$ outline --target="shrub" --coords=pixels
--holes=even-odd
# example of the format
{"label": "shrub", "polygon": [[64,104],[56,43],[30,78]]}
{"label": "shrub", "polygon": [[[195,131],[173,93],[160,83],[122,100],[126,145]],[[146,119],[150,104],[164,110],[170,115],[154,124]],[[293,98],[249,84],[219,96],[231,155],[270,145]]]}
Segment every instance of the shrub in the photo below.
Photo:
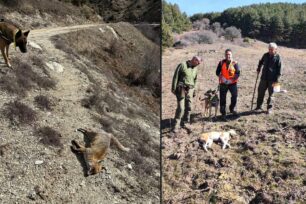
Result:
{"label": "shrub", "polygon": [[35,135],[39,137],[40,138],[40,142],[45,145],[48,146],[61,147],[62,149],[63,145],[61,142],[61,137],[62,137],[60,133],[59,132],[55,130],[50,127],[46,126],[47,127],[38,128],[40,129],[35,130]]}
{"label": "shrub", "polygon": [[[17,94],[17,95],[22,97],[26,96],[27,92],[28,91],[35,87],[43,88],[46,89],[55,88],[56,84],[56,83],[53,79],[48,77],[48,75],[47,71],[43,68],[45,75],[43,76],[38,73],[34,72],[31,66],[28,64],[19,60],[16,58],[13,63],[14,68],[12,72],[9,72],[9,74],[5,76],[2,76],[0,80],[0,88],[5,91],[12,94]],[[36,57],[32,57],[33,63],[40,67],[43,62],[40,59]]]}
{"label": "shrub", "polygon": [[162,25],[162,47],[169,47],[173,45],[173,38],[171,28],[167,23],[163,22]]}
{"label": "shrub", "polygon": [[215,42],[217,38],[216,34],[211,31],[201,30],[203,31],[194,32],[186,34],[183,38],[184,42],[187,44],[211,44]]}
{"label": "shrub", "polygon": [[232,41],[236,38],[241,38],[241,30],[236,28],[237,27],[232,26],[231,27],[227,27],[225,30],[225,34],[224,35],[227,40],[231,40]]}
{"label": "shrub", "polygon": [[26,124],[30,124],[35,121],[36,121],[37,117],[37,115],[35,111],[26,105],[20,102],[16,101],[15,101],[7,104],[5,104],[5,109],[3,110],[3,114],[10,120],[14,123],[20,124],[22,125]]}
{"label": "shrub", "polygon": [[97,95],[99,94],[94,93],[94,94],[88,97],[81,100],[81,105],[86,108],[91,109],[99,103],[101,102],[101,98]]}
{"label": "shrub", "polygon": [[210,29],[210,25],[208,24],[210,24],[210,20],[206,18],[203,18],[203,19],[195,21],[192,25],[193,29],[198,30],[208,30]]}
{"label": "shrub", "polygon": [[243,42],[248,43],[252,42],[251,41],[251,39],[247,37],[243,39]]}
{"label": "shrub", "polygon": [[0,86],[2,90],[6,91],[11,94],[16,94],[23,97],[26,95],[26,87],[20,86],[18,82],[15,77],[11,76],[2,76],[0,79]]}
{"label": "shrub", "polygon": [[54,105],[54,104],[47,96],[39,95],[34,98],[35,102],[38,107],[39,108],[43,110],[52,110],[52,108]]}
{"label": "shrub", "polygon": [[212,31],[219,37],[223,35],[224,35],[224,29],[222,28],[220,23],[218,22],[216,22],[212,24],[211,27]]}
{"label": "shrub", "polygon": [[216,41],[217,37],[216,34],[210,31],[202,31],[198,33],[198,43],[201,44],[212,44]]}

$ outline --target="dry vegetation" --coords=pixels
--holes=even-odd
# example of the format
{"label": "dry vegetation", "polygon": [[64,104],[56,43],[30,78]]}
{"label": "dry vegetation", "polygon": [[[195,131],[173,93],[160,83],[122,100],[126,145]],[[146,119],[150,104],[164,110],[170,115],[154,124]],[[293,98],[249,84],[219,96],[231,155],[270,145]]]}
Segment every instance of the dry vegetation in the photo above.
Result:
{"label": "dry vegetation", "polygon": [[40,95],[39,95],[34,97],[34,101],[38,108],[40,108],[42,110],[46,110],[51,111],[55,105],[55,104],[48,96]]}
{"label": "dry vegetation", "polygon": [[15,94],[21,97],[25,97],[30,90],[37,89],[46,89],[44,90],[53,89],[56,87],[56,81],[48,75],[47,71],[42,64],[42,62],[37,60],[37,57],[31,57],[27,60],[21,60],[17,58],[13,58],[12,67],[13,65],[14,69],[8,70],[7,74],[1,76],[0,88],[5,91],[11,94]]}
{"label": "dry vegetation", "polygon": [[[281,80],[282,88],[289,91],[285,94],[275,94],[275,106],[273,115],[267,115],[263,113],[250,112],[252,94],[256,77],[256,70],[258,61],[267,50],[267,45],[259,41],[248,44],[239,42],[235,43],[224,41],[220,43],[192,46],[185,49],[167,49],[163,56],[162,130],[163,164],[163,187],[164,203],[291,203],[302,203],[306,200],[305,177],[306,167],[305,158],[306,130],[305,111],[305,73],[304,69],[306,65],[303,60],[306,56],[305,50],[299,50],[280,47],[279,51],[284,65],[283,76]],[[195,97],[191,129],[182,129],[178,134],[174,134],[169,131],[173,125],[173,120],[176,104],[175,96],[171,93],[171,82],[174,70],[179,62],[188,59],[196,54],[203,55],[204,63],[199,67],[198,86],[199,90],[198,97],[202,96],[208,89],[215,88],[218,82],[215,72],[218,61],[222,59],[226,48],[232,48],[234,59],[238,61],[242,70],[239,82],[239,89],[237,110],[240,117],[229,116],[229,122],[223,122],[218,118],[210,120],[203,115],[203,104]],[[218,131],[235,129],[239,135],[230,139],[231,149],[222,150],[220,143],[213,143],[211,151],[205,152],[198,142],[198,137],[200,133],[208,131]],[[228,92],[227,105],[229,105],[230,97]]]}
{"label": "dry vegetation", "polygon": [[[95,11],[87,6],[86,5],[78,7],[71,4],[56,0],[1,0],[0,2],[1,6],[0,10],[2,14],[2,18],[4,18],[12,22],[21,28],[29,29],[46,27],[52,25],[66,25],[70,24],[84,23],[89,21],[93,22],[99,20]],[[33,17],[33,19],[30,18]]]}
{"label": "dry vegetation", "polygon": [[51,127],[45,126],[47,127],[43,127],[36,129],[34,134],[38,137],[39,137],[39,142],[45,145],[46,146],[51,146],[63,148],[63,145],[61,141],[61,137],[62,137],[60,133],[59,132],[55,130]]}
{"label": "dry vegetation", "polygon": [[22,103],[17,101],[7,103],[4,110],[3,111],[4,116],[10,120],[14,125],[30,125],[35,121],[37,120],[37,114],[33,109]]}
{"label": "dry vegetation", "polygon": [[[88,59],[87,66],[78,66],[79,70],[86,74],[92,85],[87,88],[86,95],[81,101],[81,105],[93,112],[95,121],[100,124],[105,131],[114,134],[126,146],[128,146],[133,150],[128,154],[120,152],[120,157],[128,163],[133,164],[133,169],[135,169],[136,181],[142,185],[141,190],[137,193],[146,194],[150,194],[159,189],[159,181],[155,179],[159,171],[159,141],[152,137],[152,133],[144,126],[135,121],[152,121],[155,127],[159,127],[159,122],[157,118],[159,114],[160,86],[160,74],[159,47],[154,43],[147,39],[134,27],[126,23],[109,24],[110,27],[114,28],[115,34],[107,27],[103,27],[99,30],[95,29],[71,33],[61,36],[55,36],[52,40],[56,48],[60,49],[66,52],[67,56],[72,59],[80,59],[84,58]],[[101,86],[99,80],[93,73],[104,74],[110,81],[105,85]],[[123,94],[124,98],[130,98],[137,101],[131,103],[129,100],[123,100],[118,96]],[[90,35],[97,36],[93,40]],[[132,38],[129,33],[134,33]],[[146,176],[146,180],[142,179]]]}
{"label": "dry vegetation", "polygon": [[[135,96],[151,107],[152,112],[159,113],[160,83],[160,51],[159,46],[151,42],[139,33],[136,29],[124,23],[113,25],[115,32],[122,34],[121,30],[126,29],[126,33],[135,32],[139,36],[120,36],[119,40],[115,36],[103,35],[99,30],[90,30],[79,32],[71,33],[62,37],[57,37],[53,38],[56,47],[63,50],[68,53],[73,57],[80,55],[87,57],[91,62],[97,65],[97,71],[102,72],[116,82],[121,88],[126,90],[130,96]],[[92,41],[91,35],[97,36],[94,44],[88,43]],[[110,32],[105,29],[105,32]]]}
{"label": "dry vegetation", "polygon": [[[157,88],[159,84],[159,49],[154,43],[144,37],[137,29],[126,23],[108,25],[115,28],[118,38],[116,43],[114,35],[106,25],[101,25],[102,33],[98,28],[90,30],[84,30],[59,36],[54,39],[56,48],[49,39],[50,33],[29,39],[42,46],[42,50],[29,46],[29,52],[25,54],[11,50],[11,59],[13,70],[1,65],[0,75],[1,81],[0,88],[2,112],[0,118],[1,122],[0,153],[2,162],[0,180],[7,186],[9,182],[12,187],[0,188],[0,200],[24,203],[31,202],[45,202],[72,203],[76,200],[83,202],[138,203],[144,200],[153,203],[158,203],[159,199],[159,116],[159,100]],[[113,147],[103,162],[105,169],[98,175],[85,178],[82,172],[86,170],[83,156],[73,154],[69,147],[71,140],[82,136],[75,132],[75,128],[101,128],[106,131],[114,134],[123,145],[132,149],[131,154],[124,154]],[[140,73],[141,84],[131,84],[126,75],[134,72]],[[47,65],[54,62],[61,64],[63,69],[60,73]],[[145,78],[144,70],[151,75],[149,79]]]}

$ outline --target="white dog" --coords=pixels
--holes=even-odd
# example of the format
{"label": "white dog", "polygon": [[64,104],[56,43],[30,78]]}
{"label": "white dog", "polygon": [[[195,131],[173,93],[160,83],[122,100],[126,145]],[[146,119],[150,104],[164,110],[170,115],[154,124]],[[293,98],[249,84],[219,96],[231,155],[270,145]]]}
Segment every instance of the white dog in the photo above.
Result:
{"label": "white dog", "polygon": [[199,141],[202,142],[203,142],[203,149],[204,147],[205,151],[209,151],[207,149],[208,146],[210,148],[214,140],[215,141],[221,140],[222,144],[222,149],[225,149],[227,145],[230,149],[230,145],[229,142],[230,136],[234,136],[238,134],[232,129],[228,130],[230,131],[222,132],[214,132],[202,133],[200,136]]}

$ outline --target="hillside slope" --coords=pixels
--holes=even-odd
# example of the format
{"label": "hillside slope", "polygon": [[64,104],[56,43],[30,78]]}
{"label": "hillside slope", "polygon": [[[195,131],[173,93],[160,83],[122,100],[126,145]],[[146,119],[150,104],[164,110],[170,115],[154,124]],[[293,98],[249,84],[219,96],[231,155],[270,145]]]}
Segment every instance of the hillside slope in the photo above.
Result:
{"label": "hillside slope", "polygon": [[[163,53],[162,92],[162,110],[163,186],[164,203],[291,203],[303,203],[306,199],[305,177],[306,167],[306,130],[305,109],[306,83],[304,79],[306,74],[305,69],[305,63],[306,51],[283,47],[279,47],[279,52],[282,57],[284,67],[281,81],[282,87],[289,93],[275,94],[275,110],[273,115],[267,115],[263,112],[257,113],[250,111],[252,95],[256,77],[256,70],[258,61],[267,50],[267,44],[258,41],[250,44],[236,44],[225,41],[208,45],[196,45],[181,49],[168,49]],[[218,63],[224,56],[224,51],[227,47],[232,49],[234,59],[238,61],[242,70],[239,82],[237,110],[239,114],[237,118],[229,116],[229,122],[223,122],[218,118],[210,120],[203,115],[204,107],[197,97],[203,97],[206,91],[217,87],[218,81],[215,71]],[[190,59],[195,54],[203,55],[204,64],[199,67],[198,85],[199,91],[195,100],[191,129],[182,129],[176,135],[171,132],[176,105],[176,98],[171,92],[171,82],[174,71],[179,62]],[[240,134],[230,140],[232,148],[222,151],[220,143],[213,143],[211,151],[205,152],[198,142],[199,134],[203,132],[228,130],[232,128]],[[230,97],[228,92],[227,105],[229,105]]]}
{"label": "hillside slope", "polygon": [[[151,203],[159,203],[159,120],[158,111],[154,107],[159,107],[158,100],[150,87],[155,87],[153,79],[152,86],[146,79],[145,84],[130,84],[126,78],[124,70],[132,63],[128,57],[122,58],[116,51],[127,52],[127,45],[133,46],[135,55],[146,55],[147,51],[158,49],[155,44],[146,38],[133,26],[127,23],[91,25],[92,29],[84,26],[54,29],[32,30],[29,36],[29,52],[25,54],[11,48],[11,58],[13,69],[8,68],[2,63],[0,67],[0,77],[1,115],[0,160],[1,164],[0,171],[0,200],[4,203],[16,202],[21,203],[140,203],[144,201]],[[86,167],[82,155],[74,154],[70,149],[70,142],[74,139],[83,143],[84,138],[80,133],[76,133],[75,128],[84,128],[89,127],[99,131],[103,130],[114,134],[123,145],[133,150],[128,154],[123,153],[113,146],[103,162],[105,169],[97,175],[85,177]],[[111,50],[109,42],[124,46],[118,50]],[[125,36],[137,36],[143,47],[134,43],[134,39]],[[137,66],[133,71],[141,68],[140,73],[148,68]],[[150,67],[158,73],[159,67]],[[116,66],[116,73],[111,69]],[[84,42],[79,37],[83,35]]]}

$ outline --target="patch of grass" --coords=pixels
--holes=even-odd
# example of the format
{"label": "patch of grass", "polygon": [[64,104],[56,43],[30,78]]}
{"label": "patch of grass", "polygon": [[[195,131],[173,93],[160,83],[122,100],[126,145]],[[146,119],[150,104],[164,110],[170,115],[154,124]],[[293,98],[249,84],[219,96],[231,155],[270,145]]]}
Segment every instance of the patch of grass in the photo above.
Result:
{"label": "patch of grass", "polygon": [[2,76],[0,79],[0,86],[2,90],[7,92],[11,94],[16,94],[16,95],[24,97],[26,95],[26,91],[27,91],[26,87],[20,86],[19,81],[16,80],[16,77],[12,76]]}
{"label": "patch of grass", "polygon": [[141,155],[138,151],[132,150],[132,151],[128,153],[130,154],[126,154],[127,159],[129,163],[132,162],[133,162],[137,165],[139,165],[143,164],[144,160],[143,156],[141,156]]}
{"label": "patch of grass", "polygon": [[28,124],[29,125],[37,120],[37,114],[33,109],[22,103],[17,101],[13,101],[15,102],[11,102],[5,105],[5,109],[3,111],[4,116],[7,118],[15,124],[16,123],[22,125]]}
{"label": "patch of grass", "polygon": [[[30,64],[21,61],[17,58],[13,60],[13,65],[14,69],[5,76],[2,76],[0,80],[0,88],[5,91],[11,94],[15,94],[19,96],[24,97],[27,95],[27,92],[36,87],[46,89],[52,89],[56,87],[56,83],[53,79],[48,77],[47,75],[43,76],[40,74],[34,71],[30,65]],[[41,64],[42,62],[37,58],[32,58],[37,63]]]}
{"label": "patch of grass", "polygon": [[63,145],[61,141],[61,134],[57,131],[50,127],[46,126],[47,127],[42,127],[36,130],[34,134],[38,137],[40,138],[40,142],[46,146],[50,146],[63,148]]}
{"label": "patch of grass", "polygon": [[35,97],[34,100],[34,101],[38,108],[40,108],[42,110],[52,110],[54,105],[55,105],[51,100],[49,97],[43,95],[39,95]]}
{"label": "patch of grass", "polygon": [[94,94],[90,96],[81,100],[81,105],[86,108],[91,109],[97,105],[98,105],[98,104],[101,100],[101,98],[96,94]]}

